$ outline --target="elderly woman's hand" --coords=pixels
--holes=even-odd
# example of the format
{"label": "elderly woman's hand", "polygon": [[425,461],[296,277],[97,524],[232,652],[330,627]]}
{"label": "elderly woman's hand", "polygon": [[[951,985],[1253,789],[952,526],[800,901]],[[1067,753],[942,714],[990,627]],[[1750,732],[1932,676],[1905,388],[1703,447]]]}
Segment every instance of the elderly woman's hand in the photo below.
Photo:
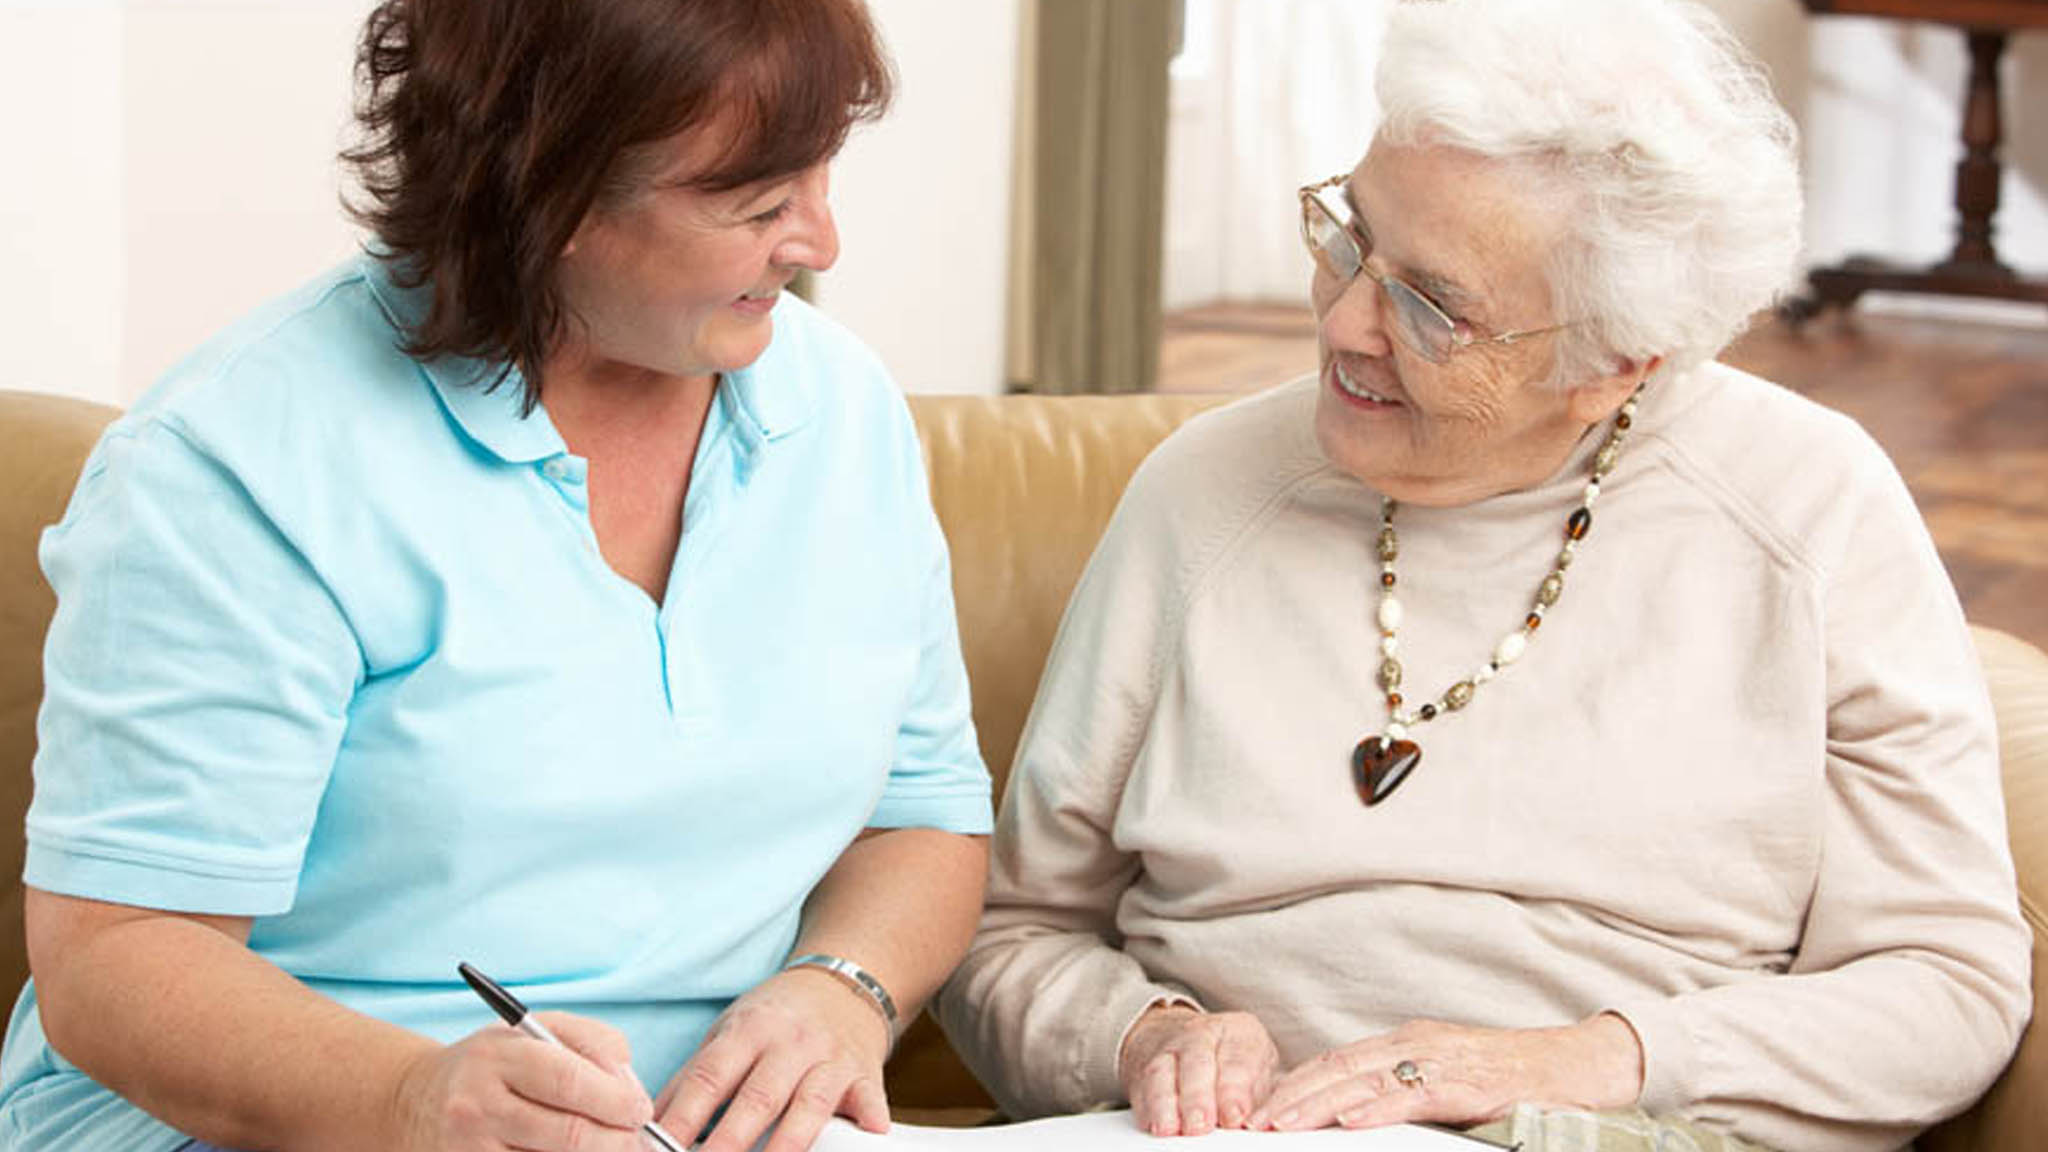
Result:
{"label": "elderly woman's hand", "polygon": [[1406,1121],[1466,1125],[1498,1119],[1523,1102],[1597,1110],[1627,1107],[1635,1103],[1642,1085],[1642,1051],[1632,1028],[1618,1016],[1601,1014],[1574,1026],[1546,1029],[1497,1030],[1422,1020],[1320,1055],[1291,1070],[1274,1088],[1248,1127],[1299,1130],[1338,1124],[1348,1128],[1367,1128]]}
{"label": "elderly woman's hand", "polygon": [[890,1046],[889,1027],[864,995],[816,968],[798,968],[773,976],[733,1002],[713,1025],[704,1043],[655,1100],[659,1122],[676,1138],[693,1143],[720,1104],[728,1105],[714,1130],[703,1141],[702,1152],[748,1152],[773,1125],[774,1133],[763,1152],[805,1152],[832,1115],[844,1115],[869,1131],[886,1132],[889,1122],[882,1067]]}
{"label": "elderly woman's hand", "polygon": [[1202,1135],[1214,1127],[1241,1128],[1272,1087],[1279,1068],[1279,1053],[1263,1024],[1252,1014],[1235,1012],[1206,1014],[1181,1004],[1164,1004],[1148,1009],[1130,1029],[1119,1055],[1119,1075],[1138,1125],[1155,1136]]}

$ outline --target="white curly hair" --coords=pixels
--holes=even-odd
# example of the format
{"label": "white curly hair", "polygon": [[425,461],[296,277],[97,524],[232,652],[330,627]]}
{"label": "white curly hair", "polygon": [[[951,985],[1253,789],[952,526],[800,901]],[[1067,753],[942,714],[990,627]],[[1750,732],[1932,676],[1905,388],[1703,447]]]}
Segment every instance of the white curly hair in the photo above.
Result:
{"label": "white curly hair", "polygon": [[1378,135],[1394,144],[1435,143],[1533,167],[1540,187],[1563,197],[1568,231],[1546,268],[1555,314],[1580,322],[1560,335],[1551,382],[1561,384],[1612,371],[1618,358],[1640,361],[1660,355],[1678,372],[1715,356],[1794,281],[1800,252],[1802,203],[1795,126],[1774,98],[1761,68],[1708,10],[1689,0],[1405,0],[1393,8],[1375,80],[1384,116]]}

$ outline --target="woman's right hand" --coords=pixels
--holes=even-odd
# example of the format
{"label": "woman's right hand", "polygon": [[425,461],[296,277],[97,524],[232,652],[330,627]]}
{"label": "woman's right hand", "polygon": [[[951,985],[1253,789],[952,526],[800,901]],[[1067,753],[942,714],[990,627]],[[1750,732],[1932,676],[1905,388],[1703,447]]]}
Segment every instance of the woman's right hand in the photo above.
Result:
{"label": "woman's right hand", "polygon": [[1119,1055],[1119,1076],[1139,1127],[1155,1136],[1202,1135],[1214,1127],[1241,1128],[1276,1083],[1280,1053],[1261,1021],[1253,1014],[1237,1012],[1207,1014],[1182,1004],[1167,1003],[1150,1007],[1129,1030]]}
{"label": "woman's right hand", "polygon": [[404,1148],[421,1152],[505,1152],[506,1148],[545,1152],[646,1152],[640,1126],[654,1116],[651,1100],[631,1070],[629,1045],[621,1033],[601,1022],[558,1012],[536,1014],[567,1048],[542,1043],[505,1025],[492,1025],[446,1047],[425,1050],[408,1066],[397,1095],[400,1128],[405,1138]]}

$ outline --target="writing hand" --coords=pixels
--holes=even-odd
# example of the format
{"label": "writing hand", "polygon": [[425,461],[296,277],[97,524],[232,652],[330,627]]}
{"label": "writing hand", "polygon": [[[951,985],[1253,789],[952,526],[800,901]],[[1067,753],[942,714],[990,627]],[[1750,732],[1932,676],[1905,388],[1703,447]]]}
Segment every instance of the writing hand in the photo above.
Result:
{"label": "writing hand", "polygon": [[653,1105],[631,1070],[629,1046],[620,1032],[598,1021],[552,1011],[537,1015],[565,1046],[542,1044],[505,1025],[491,1025],[448,1047],[424,1050],[402,1078],[395,1097],[407,1148],[427,1152],[505,1152],[510,1149],[550,1152],[646,1152],[639,1127],[653,1115]]}

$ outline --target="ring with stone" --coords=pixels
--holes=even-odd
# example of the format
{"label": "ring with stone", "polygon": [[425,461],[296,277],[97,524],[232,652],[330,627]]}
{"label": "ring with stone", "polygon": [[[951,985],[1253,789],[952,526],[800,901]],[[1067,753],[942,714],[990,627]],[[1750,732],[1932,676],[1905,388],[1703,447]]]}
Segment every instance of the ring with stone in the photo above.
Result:
{"label": "ring with stone", "polygon": [[1398,1062],[1391,1070],[1394,1078],[1405,1087],[1418,1088],[1426,1086],[1426,1078],[1416,1063],[1411,1060],[1404,1059]]}

